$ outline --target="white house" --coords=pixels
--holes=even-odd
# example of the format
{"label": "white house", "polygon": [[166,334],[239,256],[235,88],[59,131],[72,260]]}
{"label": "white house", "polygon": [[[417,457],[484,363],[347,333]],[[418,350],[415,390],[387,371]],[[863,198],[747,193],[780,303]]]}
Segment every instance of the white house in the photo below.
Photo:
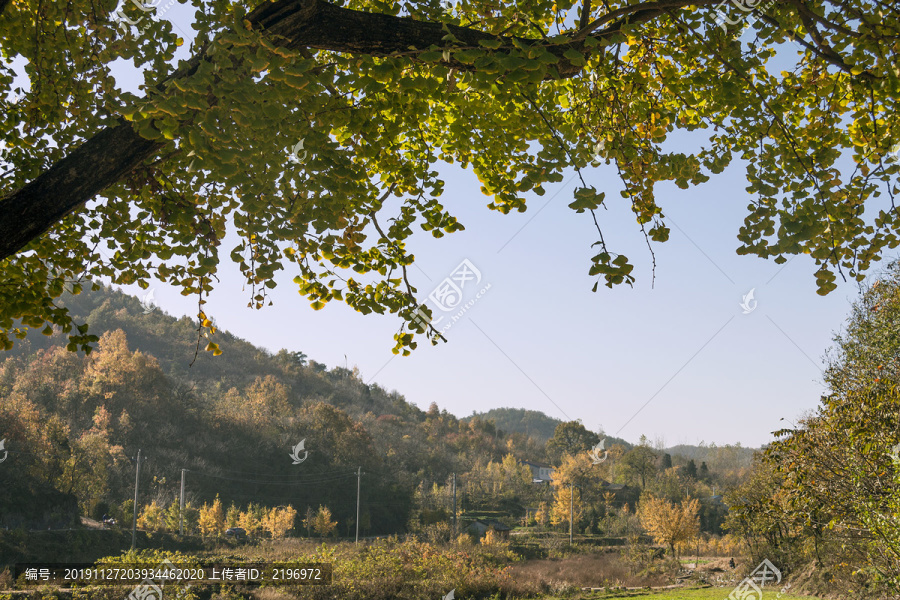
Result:
{"label": "white house", "polygon": [[551,466],[546,464],[529,461],[520,461],[532,470],[533,483],[543,483],[552,481],[552,477],[555,469]]}

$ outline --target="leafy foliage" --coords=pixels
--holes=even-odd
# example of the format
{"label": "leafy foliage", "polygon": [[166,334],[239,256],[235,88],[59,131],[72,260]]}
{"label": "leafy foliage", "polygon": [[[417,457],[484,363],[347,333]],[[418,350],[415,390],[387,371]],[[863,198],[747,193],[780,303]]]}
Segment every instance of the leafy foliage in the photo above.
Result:
{"label": "leafy foliage", "polygon": [[588,430],[578,421],[570,421],[558,424],[553,436],[547,443],[548,452],[554,460],[558,460],[565,454],[572,455],[588,451],[600,441],[599,435]]}
{"label": "leafy foliage", "polygon": [[[69,526],[80,515],[111,515],[123,525],[131,524],[136,450],[142,449],[139,527],[176,533],[182,524],[179,497],[182,468],[186,480],[185,533],[216,538],[232,525],[244,528],[252,538],[290,535],[353,535],[356,521],[357,470],[362,466],[360,534],[412,532],[435,542],[453,539],[453,473],[456,477],[458,532],[473,518],[501,519],[512,527],[530,509],[538,509],[539,527],[553,528],[551,512],[561,531],[568,528],[567,483],[574,483],[581,508],[577,529],[618,536],[631,533],[626,513],[637,502],[637,490],[630,487],[624,445],[612,444],[607,461],[595,466],[587,452],[598,437],[578,423],[561,424],[553,452],[560,456],[551,486],[534,484],[531,470],[524,462],[547,454],[549,447],[521,433],[506,433],[493,422],[476,416],[463,421],[434,404],[424,413],[395,392],[361,382],[358,372],[339,367],[331,369],[296,352],[267,353],[222,331],[221,344],[228,352],[221,357],[201,356],[189,372],[184,370],[192,355],[189,345],[169,342],[195,326],[190,320],[143,312],[137,301],[106,289],[81,295],[74,305],[102,335],[97,351],[82,357],[61,348],[62,336],[31,335],[0,364],[0,427],[12,452],[0,475],[0,485],[11,493],[0,497],[2,525]],[[646,487],[668,497],[705,497],[711,493],[707,485],[724,475],[713,470],[707,483],[685,479],[673,467],[668,474],[647,473]],[[294,465],[289,451],[303,438],[308,455],[301,465]],[[320,505],[329,512],[318,526]],[[33,515],[31,503],[45,513]],[[674,463],[687,460],[676,453]]]}
{"label": "leafy foliage", "polygon": [[805,417],[792,427],[775,433],[779,438],[766,449],[763,460],[757,463],[749,480],[731,494],[732,511],[728,526],[744,535],[756,550],[780,559],[791,568],[808,561],[838,574],[850,590],[860,579],[899,586],[896,508],[898,495],[897,462],[892,458],[900,440],[900,394],[898,387],[896,358],[900,348],[895,326],[900,312],[900,270],[895,262],[870,286],[865,289],[853,307],[844,332],[835,338],[837,344],[825,376],[830,388],[816,412]]}
{"label": "leafy foliage", "polygon": [[676,505],[665,500],[646,495],[641,500],[639,511],[642,526],[652,535],[657,542],[668,546],[671,554],[675,556],[676,545],[682,542],[688,541],[697,536],[699,532],[699,501],[695,499],[687,499]]}
{"label": "leafy foliage", "polygon": [[[8,349],[30,329],[65,332],[68,350],[88,349],[99,340],[57,300],[101,279],[146,287],[156,278],[197,296],[199,329],[211,354],[220,351],[214,327],[202,308],[224,261],[234,261],[249,284],[248,306],[262,308],[280,270],[292,274],[298,291],[316,310],[336,299],[363,313],[393,313],[401,318],[394,351],[408,353],[423,333],[436,343],[440,333],[416,320],[417,294],[405,275],[415,256],[409,238],[417,228],[437,238],[464,228],[440,199],[445,184],[433,163],[457,162],[478,177],[490,209],[503,213],[526,210],[528,193],[541,195],[569,169],[607,162],[619,174],[621,189],[596,190],[581,178],[570,206],[595,224],[598,236],[585,267],[597,286],[634,282],[632,260],[607,245],[597,213],[616,191],[632,212],[648,245],[667,241],[670,230],[656,188],[664,181],[685,189],[706,181],[740,158],[746,171],[748,214],[738,236],[740,252],[785,262],[791,254],[813,257],[820,294],[834,289],[837,275],[860,279],[884,251],[897,247],[898,214],[892,201],[900,165],[888,157],[900,138],[894,119],[900,90],[894,43],[899,27],[896,5],[868,0],[809,0],[776,4],[750,23],[752,43],[740,43],[735,28],[716,28],[714,5],[677,0],[662,8],[623,1],[583,4],[577,29],[563,15],[573,4],[459,3],[448,13],[433,0],[402,4],[352,0],[343,7],[320,0],[292,0],[294,20],[269,13],[267,3],[191,0],[195,10],[189,60],[174,64],[175,51],[184,43],[168,21],[144,15],[141,33],[116,26],[112,2],[71,1],[64,6],[25,0],[2,4],[0,88],[6,118],[0,126],[4,223],[41,201],[50,204],[22,224],[33,232],[3,253],[0,295],[0,345]],[[144,72],[140,93],[124,90],[112,73],[120,58]],[[65,181],[38,198],[28,197],[28,185],[62,171]],[[81,161],[61,162],[86,139],[105,152],[102,162],[85,149]],[[124,148],[103,149],[102,136],[126,130],[133,136]],[[683,132],[704,144],[676,152],[667,143]],[[301,141],[304,156],[288,160]],[[103,166],[103,181],[91,177]]]}

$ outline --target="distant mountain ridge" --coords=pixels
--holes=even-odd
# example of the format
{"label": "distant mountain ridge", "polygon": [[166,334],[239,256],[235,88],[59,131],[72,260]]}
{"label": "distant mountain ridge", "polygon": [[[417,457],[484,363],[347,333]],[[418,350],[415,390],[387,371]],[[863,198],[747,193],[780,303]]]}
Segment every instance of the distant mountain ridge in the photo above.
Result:
{"label": "distant mountain ridge", "polygon": [[[475,413],[460,420],[466,421],[476,417],[485,420],[493,420],[498,429],[508,433],[522,433],[530,436],[538,442],[542,444],[553,437],[556,427],[564,422],[559,419],[551,417],[540,411],[516,408],[497,408],[479,413]],[[601,439],[606,439],[605,448],[609,448],[614,444],[621,444],[627,451],[634,447],[633,443],[617,437],[599,433]]]}
{"label": "distant mountain ridge", "polygon": [[[539,411],[517,408],[496,408],[481,412],[477,412],[460,420],[468,421],[474,418],[493,421],[498,429],[508,433],[520,433],[528,435],[541,444],[552,438],[556,427],[564,422]],[[718,446],[714,444],[708,445],[702,442],[698,445],[681,444],[661,449],[660,453],[667,453],[674,457],[682,457],[685,462],[693,459],[698,466],[705,461],[710,468],[743,468],[751,465],[753,454],[760,449],[742,447],[741,444]],[[618,437],[600,433],[601,439],[606,439],[605,448],[609,449],[614,444],[621,444],[627,451],[638,445]]]}

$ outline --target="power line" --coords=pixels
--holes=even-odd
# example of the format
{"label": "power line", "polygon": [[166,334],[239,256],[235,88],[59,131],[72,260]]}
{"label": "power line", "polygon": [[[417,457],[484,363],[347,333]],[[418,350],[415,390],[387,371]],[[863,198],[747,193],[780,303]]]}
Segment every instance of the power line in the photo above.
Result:
{"label": "power line", "polygon": [[262,485],[276,485],[295,486],[336,481],[356,476],[356,472],[317,479],[300,479],[292,481],[277,481],[255,480],[243,478],[237,478],[211,474],[199,471],[187,470],[190,473],[223,480],[257,484]]}
{"label": "power line", "polygon": [[[230,469],[222,467],[215,467],[216,470],[228,472],[238,474],[251,475],[274,476],[282,476],[286,474],[282,471],[283,472],[263,472],[259,470],[247,471],[246,470]],[[353,470],[348,472],[354,473],[357,471]]]}

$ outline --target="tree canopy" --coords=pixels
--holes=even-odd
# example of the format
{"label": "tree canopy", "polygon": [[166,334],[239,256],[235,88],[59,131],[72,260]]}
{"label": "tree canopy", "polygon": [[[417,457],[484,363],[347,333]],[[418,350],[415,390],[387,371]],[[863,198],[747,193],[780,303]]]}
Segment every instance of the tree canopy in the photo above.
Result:
{"label": "tree canopy", "polygon": [[[184,40],[146,4],[80,0],[49,4],[35,0],[0,1],[1,87],[5,117],[0,129],[0,274],[0,344],[7,348],[29,328],[63,328],[73,350],[97,341],[57,303],[62,293],[98,279],[147,287],[155,277],[198,297],[201,333],[215,332],[202,309],[223,260],[235,261],[249,284],[251,307],[265,306],[277,272],[286,270],[315,309],[337,299],[364,313],[395,313],[401,318],[394,351],[407,353],[423,333],[434,342],[441,334],[418,316],[417,292],[405,275],[415,255],[408,241],[415,227],[439,237],[464,228],[440,199],[444,184],[434,163],[458,163],[478,176],[490,210],[525,211],[527,196],[563,179],[563,170],[607,163],[618,171],[622,189],[596,189],[581,178],[570,207],[595,223],[598,241],[584,255],[588,274],[607,286],[634,282],[632,260],[606,245],[600,209],[612,203],[605,195],[618,190],[650,247],[669,238],[669,224],[655,191],[660,181],[686,188],[703,182],[739,158],[747,173],[747,216],[738,236],[738,252],[785,262],[790,255],[808,254],[816,261],[819,292],[831,291],[837,275],[860,278],[885,249],[897,247],[898,216],[894,206],[900,128],[893,121],[900,89],[895,50],[900,24],[896,5],[878,0],[775,0],[760,11],[712,0],[605,1],[567,0],[389,2],[382,0],[190,0],[196,8],[188,61],[172,59]],[[139,94],[122,88],[112,74],[118,60],[131,61],[144,75]],[[670,145],[676,133],[692,150],[676,151]]]}
{"label": "tree canopy", "polygon": [[824,378],[829,387],[818,408],[787,428],[774,432],[776,438],[757,459],[749,476],[728,494],[729,528],[747,537],[755,556],[770,556],[793,568],[809,560],[834,573],[836,581],[866,573],[900,589],[900,459],[900,390],[898,386],[897,358],[900,348],[896,325],[900,316],[900,264],[892,262],[855,302],[842,332],[835,336],[835,345]]}

